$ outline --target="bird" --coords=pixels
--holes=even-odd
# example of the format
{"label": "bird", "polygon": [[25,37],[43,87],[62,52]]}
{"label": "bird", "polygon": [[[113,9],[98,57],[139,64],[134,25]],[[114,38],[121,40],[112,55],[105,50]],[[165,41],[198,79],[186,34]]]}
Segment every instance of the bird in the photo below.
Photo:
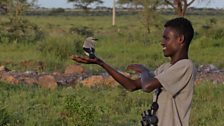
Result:
{"label": "bird", "polygon": [[93,37],[87,37],[84,42],[83,47],[84,53],[88,56],[90,57],[88,58],[94,59],[95,57],[95,44],[98,39],[97,39]]}

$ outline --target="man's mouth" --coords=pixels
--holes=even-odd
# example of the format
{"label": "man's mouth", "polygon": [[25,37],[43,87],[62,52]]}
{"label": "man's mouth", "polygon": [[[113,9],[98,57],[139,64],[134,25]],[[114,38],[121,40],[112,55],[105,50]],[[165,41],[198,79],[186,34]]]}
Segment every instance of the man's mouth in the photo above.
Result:
{"label": "man's mouth", "polygon": [[161,49],[166,50],[167,47],[164,47]]}

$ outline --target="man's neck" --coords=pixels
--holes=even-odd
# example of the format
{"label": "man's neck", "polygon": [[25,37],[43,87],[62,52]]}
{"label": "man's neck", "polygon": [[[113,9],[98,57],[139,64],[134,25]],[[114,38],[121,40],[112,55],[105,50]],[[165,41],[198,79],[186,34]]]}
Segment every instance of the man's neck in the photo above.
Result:
{"label": "man's neck", "polygon": [[172,58],[171,56],[171,61],[170,62],[172,65],[179,61],[180,60],[184,59],[188,59],[188,52],[187,51],[183,51],[178,53],[174,56]]}

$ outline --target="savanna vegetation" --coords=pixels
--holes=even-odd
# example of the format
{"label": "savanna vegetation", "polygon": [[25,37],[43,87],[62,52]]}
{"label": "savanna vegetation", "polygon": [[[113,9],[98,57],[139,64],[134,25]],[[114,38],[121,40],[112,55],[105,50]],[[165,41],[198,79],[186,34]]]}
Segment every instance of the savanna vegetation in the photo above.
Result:
{"label": "savanna vegetation", "polygon": [[[63,70],[66,65],[73,63],[69,58],[70,55],[75,54],[82,54],[81,47],[85,38],[88,36],[95,36],[100,40],[97,42],[96,51],[97,55],[113,66],[123,70],[130,63],[141,63],[153,69],[160,65],[162,63],[168,59],[163,58],[160,43],[163,27],[162,23],[175,16],[159,16],[159,19],[150,27],[152,31],[148,34],[146,29],[139,19],[138,15],[132,16],[123,16],[117,17],[117,25],[114,27],[111,26],[111,16],[92,16],[86,17],[78,16],[74,17],[66,16],[61,17],[53,16],[35,16],[23,17],[34,24],[38,24],[37,28],[39,33],[38,35],[38,39],[33,39],[37,36],[29,32],[29,27],[27,32],[22,34],[16,34],[19,30],[15,32],[15,35],[22,35],[17,38],[19,39],[12,40],[8,36],[4,36],[4,30],[1,36],[0,57],[0,63],[7,66],[8,68],[18,70],[36,70],[33,65],[25,66],[21,62],[29,60],[33,62],[38,62],[40,61],[44,63],[43,71],[48,71]],[[191,19],[195,28],[195,36],[190,49],[190,56],[196,65],[213,63],[220,68],[224,68],[223,56],[224,58],[222,51],[224,47],[223,41],[224,39],[223,20],[224,16],[202,16],[198,15],[196,16],[188,16],[187,18]],[[85,66],[96,72],[102,70],[95,66]],[[21,27],[24,28],[22,25],[15,28]],[[1,17],[3,21],[5,17]],[[26,34],[26,37],[21,36]],[[24,41],[19,38],[24,38]],[[197,20],[202,19],[204,20]]]}
{"label": "savanna vegetation", "polygon": [[[125,70],[127,64],[136,63],[146,64],[150,69],[154,69],[169,59],[163,57],[160,44],[163,28],[163,24],[169,19],[176,17],[173,15],[167,15],[157,14],[153,22],[150,22],[150,33],[145,26],[143,17],[136,15],[123,15],[116,18],[116,26],[111,26],[111,16],[24,16],[20,15],[18,22],[13,23],[10,17],[6,15],[0,17],[1,21],[0,28],[0,64],[12,70],[20,71],[33,70],[41,72],[63,71],[66,66],[75,63],[68,57],[73,54],[83,55],[82,46],[84,39],[89,36],[94,36],[99,39],[96,46],[96,52],[97,56],[103,59],[117,69]],[[60,87],[53,91],[41,88],[35,85],[31,86],[21,84],[17,86],[0,82],[0,125],[17,126],[44,125],[51,126],[106,126],[131,126],[140,125],[139,121],[141,112],[149,107],[151,100],[151,94],[143,93],[139,91],[132,93],[126,91],[119,86],[114,88],[103,86],[88,88],[78,84],[74,87]],[[222,69],[224,68],[224,42],[224,16],[208,15],[186,15],[192,22],[195,29],[195,36],[190,48],[190,57],[195,63],[198,66],[202,64],[213,64]],[[208,126],[212,125],[219,126],[223,126],[224,107],[223,92],[224,88],[223,84],[214,85],[209,82],[201,82],[195,89],[195,94],[194,98],[190,124],[192,126]],[[102,69],[97,66],[91,65],[82,65],[95,74],[102,72]],[[42,67],[36,67],[42,63]]]}
{"label": "savanna vegetation", "polygon": [[[0,125],[13,126],[28,126],[32,125],[57,126],[125,126],[140,126],[141,112],[149,108],[151,101],[151,94],[147,93],[142,93],[141,91],[133,92],[128,92],[120,87],[114,87],[114,88],[102,86],[91,88],[82,87],[81,85],[74,88],[69,87],[67,88],[57,88],[56,90],[52,91],[35,86],[19,85],[19,86],[4,84],[6,83],[0,83]],[[222,96],[224,96],[224,85],[214,85],[209,82],[204,82],[195,87],[195,92],[191,114],[190,126],[208,126],[212,125],[219,126],[223,126],[224,124],[223,118],[224,114],[224,100]]]}

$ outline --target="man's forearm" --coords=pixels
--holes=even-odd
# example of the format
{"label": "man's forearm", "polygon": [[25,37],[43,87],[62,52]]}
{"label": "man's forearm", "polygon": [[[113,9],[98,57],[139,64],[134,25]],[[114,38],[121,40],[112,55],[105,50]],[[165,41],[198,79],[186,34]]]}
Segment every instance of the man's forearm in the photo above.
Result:
{"label": "man's forearm", "polygon": [[117,71],[107,64],[103,62],[104,63],[98,64],[102,67],[113,77],[116,81],[128,90],[130,91],[134,91],[140,89],[141,89],[141,84],[140,79],[136,80],[133,80],[125,76],[119,72]]}
{"label": "man's forearm", "polygon": [[145,71],[141,73],[140,72],[141,80],[141,86],[144,92],[145,90],[147,93],[148,88],[147,90],[148,85],[153,78],[154,80],[154,74],[152,73],[148,70],[146,71]]}

